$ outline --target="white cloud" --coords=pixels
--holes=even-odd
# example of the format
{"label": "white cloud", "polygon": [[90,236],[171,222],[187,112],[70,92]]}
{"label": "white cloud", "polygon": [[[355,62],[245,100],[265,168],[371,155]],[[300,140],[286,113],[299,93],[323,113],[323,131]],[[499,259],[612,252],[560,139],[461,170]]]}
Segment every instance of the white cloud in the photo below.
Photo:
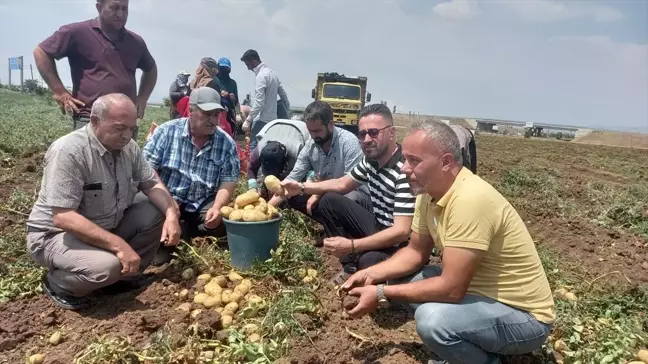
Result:
{"label": "white cloud", "polygon": [[478,3],[476,1],[466,0],[453,0],[438,4],[433,7],[433,11],[441,17],[452,20],[467,20],[479,17],[482,13]]}
{"label": "white cloud", "polygon": [[512,0],[499,3],[509,8],[523,21],[543,23],[562,21],[575,18],[584,18],[592,20],[596,22],[613,22],[623,18],[623,14],[619,11],[611,7],[602,5],[591,5],[584,2],[549,0]]}

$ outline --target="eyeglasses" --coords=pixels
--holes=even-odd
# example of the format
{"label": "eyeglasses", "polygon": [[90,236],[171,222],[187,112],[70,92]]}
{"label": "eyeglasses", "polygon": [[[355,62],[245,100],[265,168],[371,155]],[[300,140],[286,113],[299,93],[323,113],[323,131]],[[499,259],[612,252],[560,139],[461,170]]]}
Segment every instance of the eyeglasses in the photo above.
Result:
{"label": "eyeglasses", "polygon": [[364,139],[368,135],[372,138],[377,138],[381,131],[382,131],[386,129],[391,127],[392,126],[387,126],[379,129],[377,128],[371,128],[366,130],[362,130],[358,131],[357,135],[359,139]]}

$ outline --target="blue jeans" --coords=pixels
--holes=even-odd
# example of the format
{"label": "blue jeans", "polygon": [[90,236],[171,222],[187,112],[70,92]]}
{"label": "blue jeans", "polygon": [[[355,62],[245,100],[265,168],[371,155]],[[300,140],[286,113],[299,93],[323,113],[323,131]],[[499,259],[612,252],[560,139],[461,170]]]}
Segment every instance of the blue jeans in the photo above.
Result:
{"label": "blue jeans", "polygon": [[[538,321],[530,314],[486,297],[478,295],[466,295],[460,303],[455,304],[434,302],[419,304],[408,304],[404,305],[409,311],[414,312],[417,332],[426,346],[442,359],[451,364],[500,364],[499,355],[519,355],[529,353],[542,347],[553,326]],[[441,275],[441,266],[426,266],[420,271],[412,275],[389,283],[391,284],[407,283]]]}

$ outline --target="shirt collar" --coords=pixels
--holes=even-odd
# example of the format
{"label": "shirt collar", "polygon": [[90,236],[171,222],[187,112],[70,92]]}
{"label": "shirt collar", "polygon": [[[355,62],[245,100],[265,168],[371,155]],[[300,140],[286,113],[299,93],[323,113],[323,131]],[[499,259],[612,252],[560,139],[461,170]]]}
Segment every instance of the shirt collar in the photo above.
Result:
{"label": "shirt collar", "polygon": [[[100,25],[98,18],[95,18],[90,21],[90,23],[91,27],[101,32],[105,37],[109,39],[105,34],[101,28]],[[121,29],[120,34],[120,40],[124,40],[126,33],[127,32],[125,27]]]}
{"label": "shirt collar", "polygon": [[386,162],[384,166],[380,167],[378,166],[378,162],[376,161],[370,161],[371,164],[373,164],[375,169],[377,170],[385,168],[389,168],[392,169],[396,167],[398,162],[401,161],[402,157],[402,152],[401,145],[397,143],[397,148],[396,150],[390,159]]}
{"label": "shirt collar", "polygon": [[453,195],[457,185],[465,180],[465,179],[474,174],[468,169],[463,166],[461,170],[456,177],[450,188],[436,203],[439,207],[445,207],[452,196]]}
{"label": "shirt collar", "polygon": [[84,128],[85,128],[90,141],[90,145],[99,152],[100,156],[105,156],[103,155],[109,151],[101,143],[97,138],[92,127],[92,123],[88,123]]}
{"label": "shirt collar", "polygon": [[253,69],[253,73],[254,72],[256,76],[262,68],[266,66],[265,63],[261,62],[260,64]]}

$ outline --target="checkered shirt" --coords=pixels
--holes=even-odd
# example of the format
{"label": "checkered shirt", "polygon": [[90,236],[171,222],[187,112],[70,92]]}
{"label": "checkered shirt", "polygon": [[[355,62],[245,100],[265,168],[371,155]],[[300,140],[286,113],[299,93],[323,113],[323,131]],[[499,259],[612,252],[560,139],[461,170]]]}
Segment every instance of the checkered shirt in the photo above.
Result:
{"label": "checkered shirt", "polygon": [[238,157],[234,140],[222,130],[218,128],[208,143],[199,150],[194,146],[189,130],[188,118],[181,118],[164,123],[156,129],[144,148],[143,153],[152,168],[157,172],[175,200],[180,204],[186,204],[185,209],[188,212],[198,211],[205,200],[216,193],[221,183],[226,182],[237,182],[240,172],[240,161]]}

